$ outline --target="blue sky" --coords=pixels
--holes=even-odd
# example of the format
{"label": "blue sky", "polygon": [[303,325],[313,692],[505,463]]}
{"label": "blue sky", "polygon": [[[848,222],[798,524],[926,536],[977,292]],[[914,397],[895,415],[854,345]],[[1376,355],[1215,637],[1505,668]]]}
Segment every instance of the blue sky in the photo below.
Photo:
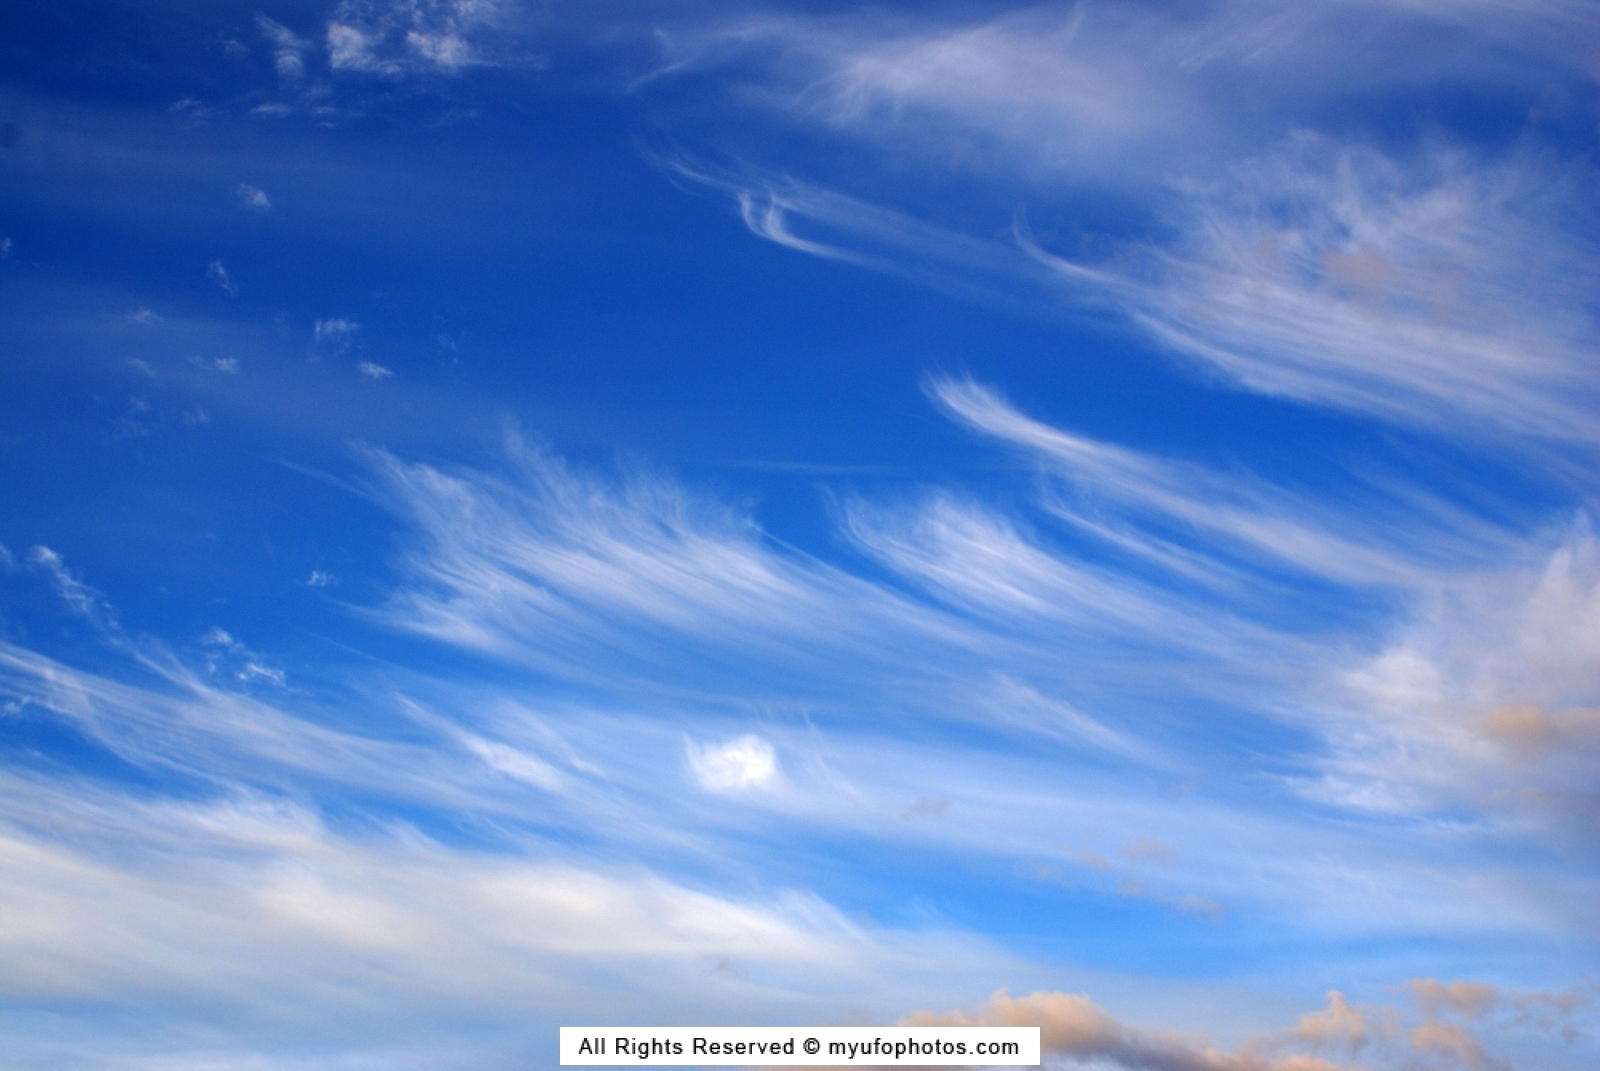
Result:
{"label": "blue sky", "polygon": [[1600,26],[1589,3],[1401,0],[913,4],[542,4],[495,0],[200,5],[158,2],[18,5],[0,24],[0,1056],[15,1068],[522,1068],[554,1065],[559,1024],[1022,1023],[1043,1025],[1048,1064],[1104,1070],[1582,1069],[1596,1064],[1600,965],[1600,491],[1599,224]]}

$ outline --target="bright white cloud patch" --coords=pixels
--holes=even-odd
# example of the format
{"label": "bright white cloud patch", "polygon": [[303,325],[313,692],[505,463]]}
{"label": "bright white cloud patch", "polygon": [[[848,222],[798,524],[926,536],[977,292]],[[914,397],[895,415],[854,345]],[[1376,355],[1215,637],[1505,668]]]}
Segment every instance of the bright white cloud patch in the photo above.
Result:
{"label": "bright white cloud patch", "polygon": [[771,787],[779,777],[776,751],[768,740],[752,734],[719,744],[702,746],[690,743],[688,755],[691,767],[699,784],[709,791],[722,792]]}

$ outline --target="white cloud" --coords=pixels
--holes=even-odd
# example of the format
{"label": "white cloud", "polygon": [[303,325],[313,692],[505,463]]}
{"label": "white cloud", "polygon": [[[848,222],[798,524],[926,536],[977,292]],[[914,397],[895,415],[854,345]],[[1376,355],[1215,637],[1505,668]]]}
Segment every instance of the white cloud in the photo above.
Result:
{"label": "white cloud", "polygon": [[374,381],[393,376],[392,370],[370,361],[363,361],[358,366],[359,373],[365,379]]}
{"label": "white cloud", "polygon": [[219,259],[215,259],[208,264],[208,276],[218,283],[221,288],[231,296],[237,296],[238,288],[227,269],[223,261]]}
{"label": "white cloud", "polygon": [[68,570],[60,554],[45,545],[37,545],[30,550],[28,557],[29,563],[42,570],[49,576],[58,596],[74,611],[93,622],[114,626],[114,618],[100,593],[77,578]]}
{"label": "white cloud", "polygon": [[1332,748],[1321,779],[1305,785],[1308,792],[1350,805],[1398,813],[1441,812],[1460,807],[1506,815],[1536,827],[1550,821],[1592,840],[1592,786],[1600,775],[1600,545],[1587,522],[1582,522],[1537,558],[1530,547],[1525,561],[1434,587],[1426,593],[1416,619],[1379,654],[1348,669],[1327,708],[1327,730]]}
{"label": "white cloud", "polygon": [[331,342],[345,344],[360,330],[360,324],[347,318],[336,317],[316,320],[313,329],[313,343]]}
{"label": "white cloud", "polygon": [[[290,1029],[304,1042],[349,1046],[350,1028],[411,1040],[450,1035],[463,1015],[494,1029],[555,1025],[560,1018],[604,1005],[623,1017],[691,1014],[691,1008],[803,1018],[881,987],[871,1000],[932,990],[917,977],[938,963],[954,975],[1001,968],[1006,958],[958,937],[862,928],[804,892],[741,900],[698,891],[642,870],[472,852],[408,835],[353,838],[334,833],[311,811],[266,797],[243,794],[202,803],[141,803],[75,784],[71,795],[0,779],[0,854],[8,861],[0,908],[10,923],[0,935],[9,998],[55,1008],[85,1002],[164,1025],[163,1047],[201,1044],[221,1029],[239,1045]],[[751,981],[726,980],[707,990],[706,963],[731,959]],[[99,1041],[115,1045],[117,1028],[101,1023]],[[46,800],[59,820],[35,821]]]}
{"label": "white cloud", "polygon": [[[1377,150],[1378,138],[1345,131],[1337,138],[1305,130],[1306,115],[1348,106],[1349,94],[1406,93],[1437,80],[1526,96],[1547,85],[1587,85],[1589,27],[1579,5],[1338,1],[1316,4],[1231,0],[1191,10],[1153,5],[1041,5],[977,20],[940,13],[742,16],[662,33],[668,70],[714,67],[742,105],[756,104],[833,140],[857,139],[885,162],[882,171],[807,182],[776,162],[724,176],[674,160],[674,174],[728,193],[753,234],[801,252],[900,275],[951,292],[1057,314],[1063,302],[1116,310],[1184,363],[1235,386],[1475,439],[1486,432],[1548,441],[1593,442],[1600,391],[1588,369],[1600,338],[1592,304],[1597,256],[1590,165],[1532,149],[1475,154],[1442,136]],[[1145,217],[1131,236],[1091,237],[1110,250],[1089,260],[1063,241],[1016,234],[1032,265],[991,237],[1004,221],[985,218],[993,201],[1031,206],[1065,233],[1090,229],[1080,206]],[[949,202],[948,179],[967,186],[975,177],[983,192],[973,203]],[[919,209],[869,204],[845,192],[853,186]],[[936,216],[972,220],[963,231],[929,221]],[[1041,267],[1057,273],[1053,289],[1042,286]],[[750,159],[733,143],[718,152]],[[926,185],[906,178],[931,169]]]}
{"label": "white cloud", "polygon": [[1063,496],[1048,501],[1053,513],[1192,579],[1220,572],[1221,562],[1206,566],[1192,548],[1185,550],[1155,534],[1153,520],[1207,532],[1209,542],[1226,544],[1230,550],[1348,584],[1417,585],[1431,578],[1439,568],[1459,569],[1461,563],[1491,560],[1510,549],[1508,533],[1468,514],[1425,497],[1391,493],[1387,502],[1371,494],[1358,510],[1345,503],[1316,502],[1237,472],[1224,476],[1193,465],[1155,458],[1049,427],[1021,414],[995,392],[969,380],[935,378],[928,381],[928,393],[955,421],[1031,452],[1078,488],[1118,504],[1143,524],[1120,529],[1112,527],[1102,508]]}
{"label": "white cloud", "polygon": [[708,791],[722,792],[771,787],[780,777],[776,752],[769,741],[752,733],[720,744],[701,746],[691,742],[688,747],[689,762],[699,784]]}
{"label": "white cloud", "polygon": [[419,542],[406,559],[414,581],[382,611],[392,625],[560,675],[590,676],[587,667],[600,658],[611,682],[672,671],[661,663],[667,652],[687,648],[721,666],[736,658],[751,665],[794,660],[801,666],[818,665],[838,652],[854,652],[845,664],[869,662],[906,665],[928,644],[949,649],[952,658],[970,640],[956,624],[817,562],[774,554],[749,520],[717,504],[697,499],[665,480],[643,474],[612,485],[571,472],[560,460],[512,442],[510,479],[500,480],[469,471],[447,472],[378,454],[370,456],[383,499],[418,529]]}
{"label": "white cloud", "polygon": [[1438,79],[1524,89],[1542,87],[1550,78],[1585,79],[1587,24],[1580,5],[1559,0],[1523,7],[1495,2],[1449,4],[1400,0],[1342,0],[1313,4],[1274,0],[1225,0],[1197,9],[1134,2],[1113,5],[1039,4],[974,18],[945,8],[890,14],[871,9],[822,15],[739,12],[657,32],[665,63],[653,76],[713,67],[739,91],[738,99],[807,126],[968,173],[1031,185],[1064,181],[1149,189],[1173,171],[1233,157],[1263,129],[1284,130],[1287,117],[1357,92],[1405,90]]}
{"label": "white cloud", "polygon": [[1586,369],[1600,338],[1580,280],[1592,279],[1597,246],[1567,223],[1586,214],[1579,195],[1529,161],[1487,165],[1441,150],[1405,162],[1303,135],[1275,154],[1238,169],[1228,188],[1198,197],[1183,245],[1160,258],[1148,286],[1126,297],[1129,312],[1167,346],[1212,365],[1249,388],[1444,429],[1498,427],[1519,435],[1593,441],[1597,390]]}
{"label": "white cloud", "polygon": [[240,183],[235,190],[235,194],[241,206],[249,210],[257,212],[267,212],[273,207],[270,199],[264,191],[247,183]]}
{"label": "white cloud", "polygon": [[502,743],[491,741],[469,734],[462,734],[463,746],[489,766],[507,777],[550,791],[559,791],[564,787],[562,775],[552,766],[540,758]]}
{"label": "white cloud", "polygon": [[1019,224],[1014,245],[971,237],[787,178],[718,175],[676,160],[665,163],[673,174],[731,195],[753,234],[799,251],[904,277],[962,297],[1038,311],[1058,308],[1064,295],[1083,307],[1116,310],[1155,344],[1230,384],[1468,438],[1490,433],[1549,441],[1592,441],[1600,392],[1587,370],[1600,330],[1586,299],[1598,246],[1570,221],[1590,214],[1576,183],[1550,173],[1531,157],[1490,164],[1438,148],[1397,159],[1301,134],[1212,184],[1179,186],[1171,213],[1179,236],[1161,248],[1133,241],[1101,263],[1083,263],[1052,253]]}
{"label": "white cloud", "polygon": [[0,259],[5,259],[9,257],[13,248],[13,241],[8,237],[4,238],[0,238]]}
{"label": "white cloud", "polygon": [[265,665],[263,659],[220,627],[214,627],[201,637],[199,642],[206,651],[206,669],[209,674],[226,676],[244,685],[265,681],[281,688],[286,684],[286,675],[282,670]]}
{"label": "white cloud", "polygon": [[141,307],[128,314],[127,318],[129,322],[142,325],[148,325],[161,322],[163,318],[148,308]]}
{"label": "white cloud", "polygon": [[274,64],[276,72],[280,79],[291,82],[301,80],[305,74],[304,56],[310,45],[287,28],[262,14],[257,14],[256,21],[258,29],[274,48]]}
{"label": "white cloud", "polygon": [[497,0],[411,0],[395,3],[378,3],[343,0],[327,23],[325,41],[332,69],[396,77],[427,72],[454,74],[471,66],[532,65],[537,62],[517,39],[518,26],[526,17],[515,5]]}

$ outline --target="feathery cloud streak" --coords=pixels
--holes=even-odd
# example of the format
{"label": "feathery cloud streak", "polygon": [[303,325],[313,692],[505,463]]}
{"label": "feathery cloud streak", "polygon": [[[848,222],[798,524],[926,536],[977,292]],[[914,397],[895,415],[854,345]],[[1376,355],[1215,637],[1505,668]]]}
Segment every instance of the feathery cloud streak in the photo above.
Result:
{"label": "feathery cloud streak", "polygon": [[[1489,91],[1526,92],[1552,78],[1581,98],[1591,78],[1582,56],[1597,36],[1574,5],[1542,4],[1518,31],[1501,5],[1236,3],[1188,12],[1147,4],[1046,6],[966,25],[913,18],[762,16],[681,35],[671,69],[703,63],[750,87],[742,98],[835,142],[860,143],[896,168],[829,177],[826,160],[790,168],[773,159],[726,174],[681,160],[678,175],[730,193],[752,233],[790,248],[998,302],[1046,310],[1067,303],[1115,310],[1155,345],[1240,387],[1462,436],[1496,428],[1501,435],[1593,444],[1600,387],[1592,367],[1599,343],[1591,166],[1581,157],[1544,150],[1534,129],[1518,144],[1492,149],[1446,133],[1402,139],[1345,125],[1321,131],[1298,116],[1310,107],[1343,108],[1355,93],[1403,93],[1441,77]],[[1084,205],[1131,203],[1151,222],[1099,240],[1095,257],[1059,252],[1019,220],[1012,243],[929,220],[926,204],[991,203],[996,196],[1071,221]],[[936,178],[920,184],[905,178],[931,161]],[[1041,286],[1039,266],[1056,274],[1055,287]]]}

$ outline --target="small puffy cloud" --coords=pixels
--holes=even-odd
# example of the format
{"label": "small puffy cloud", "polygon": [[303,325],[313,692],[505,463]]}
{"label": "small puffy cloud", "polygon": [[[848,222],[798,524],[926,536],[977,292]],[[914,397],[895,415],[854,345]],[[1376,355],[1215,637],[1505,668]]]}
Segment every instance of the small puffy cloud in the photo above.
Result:
{"label": "small puffy cloud", "polygon": [[194,410],[184,412],[181,419],[186,427],[197,427],[210,422],[210,417],[202,407],[196,406]]}
{"label": "small puffy cloud", "polygon": [[363,361],[358,366],[358,370],[362,377],[366,379],[376,381],[393,375],[392,370],[370,361]]}
{"label": "small puffy cloud", "polygon": [[411,31],[406,34],[406,45],[420,57],[445,70],[453,71],[472,62],[474,58],[472,49],[461,37],[450,33],[426,33],[418,31]]}
{"label": "small puffy cloud", "polygon": [[287,28],[264,15],[258,14],[256,18],[257,28],[274,48],[274,67],[281,80],[292,81],[302,78],[305,73],[304,55],[309,44]]}
{"label": "small puffy cloud", "polygon": [[332,574],[319,570],[313,570],[305,584],[310,587],[319,588],[330,586],[333,582]]}
{"label": "small puffy cloud", "polygon": [[148,308],[140,307],[127,315],[128,321],[135,324],[148,325],[160,322],[163,318]]}
{"label": "small puffy cloud", "polygon": [[723,792],[767,787],[777,780],[779,773],[775,750],[767,740],[754,734],[748,734],[719,745],[701,747],[690,743],[688,753],[691,767],[699,785],[708,791]]}
{"label": "small puffy cloud", "polygon": [[202,645],[212,647],[231,648],[236,642],[230,633],[218,626],[214,626],[211,630],[201,636],[200,641]]}
{"label": "small puffy cloud", "polygon": [[337,317],[317,320],[313,325],[313,343],[321,344],[325,342],[346,343],[360,330],[360,324],[352,320]]}
{"label": "small puffy cloud", "polygon": [[224,263],[221,259],[215,259],[208,264],[207,275],[216,282],[227,293],[231,296],[237,295],[238,289]]}
{"label": "small puffy cloud", "polygon": [[191,356],[190,363],[198,367],[231,375],[239,373],[240,363],[238,358],[229,356],[209,359],[202,358],[198,356]]}
{"label": "small puffy cloud", "polygon": [[259,188],[247,183],[240,183],[235,190],[235,194],[242,207],[257,212],[268,212],[272,207],[272,203],[266,193]]}
{"label": "small puffy cloud", "polygon": [[200,637],[200,644],[206,651],[206,667],[208,672],[214,675],[230,676],[241,684],[250,684],[264,681],[279,687],[286,685],[286,675],[282,670],[266,666],[261,657],[220,627],[214,627]]}

